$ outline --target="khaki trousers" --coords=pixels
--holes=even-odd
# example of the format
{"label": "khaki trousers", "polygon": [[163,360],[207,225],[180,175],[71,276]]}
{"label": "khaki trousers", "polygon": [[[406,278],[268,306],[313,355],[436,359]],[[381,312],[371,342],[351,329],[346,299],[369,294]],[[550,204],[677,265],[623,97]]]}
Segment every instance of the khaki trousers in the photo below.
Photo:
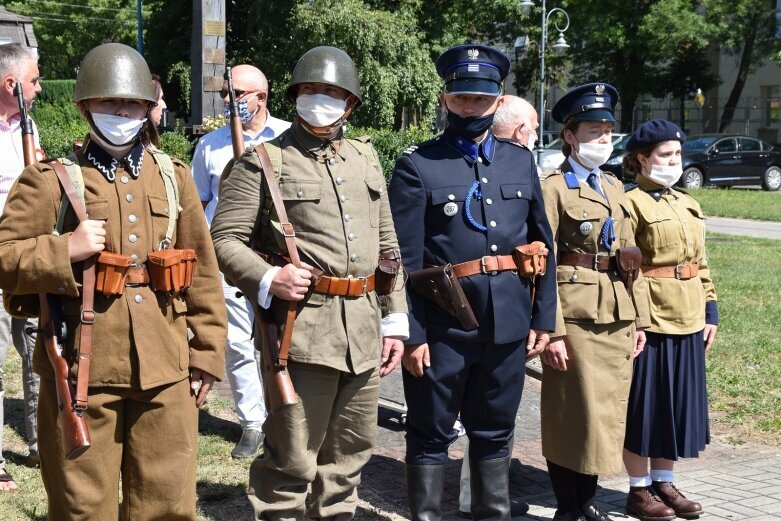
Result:
{"label": "khaki trousers", "polygon": [[155,521],[195,520],[196,512],[195,472],[197,453],[198,410],[189,387],[189,379],[145,391],[119,388],[90,388],[87,420],[92,446],[75,460],[65,461],[59,441],[62,434],[57,423],[57,398],[53,381],[42,378],[40,387],[39,420],[41,468],[44,485],[48,496],[48,519],[55,521],[118,521],[118,495],[120,476],[122,480],[121,519],[125,521]]}
{"label": "khaki trousers", "polygon": [[[256,520],[301,520],[305,516],[315,519],[349,520],[353,518],[357,505],[357,489],[362,468],[368,461],[375,445],[377,425],[377,403],[379,395],[379,374],[377,369],[355,375],[320,365],[297,363],[289,363],[289,373],[300,399],[298,404],[284,407],[277,411],[269,410],[269,415],[263,427],[265,433],[264,454],[253,461],[250,468],[249,498],[254,508]],[[308,488],[311,483],[311,497],[305,506]]]}

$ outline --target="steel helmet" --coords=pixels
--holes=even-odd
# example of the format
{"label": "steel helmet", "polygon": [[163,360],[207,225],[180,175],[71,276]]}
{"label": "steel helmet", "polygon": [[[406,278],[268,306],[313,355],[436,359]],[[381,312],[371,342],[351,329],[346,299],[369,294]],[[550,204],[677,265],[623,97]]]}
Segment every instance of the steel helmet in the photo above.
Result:
{"label": "steel helmet", "polygon": [[88,52],[82,61],[78,71],[74,93],[74,101],[79,101],[97,98],[117,98],[140,99],[155,103],[157,99],[149,67],[143,57],[134,49],[126,45],[118,43],[107,43],[94,48]]}
{"label": "steel helmet", "polygon": [[296,97],[296,87],[303,83],[322,83],[339,87],[345,89],[359,100],[356,106],[362,104],[359,78],[353,62],[349,55],[342,50],[332,46],[320,46],[309,50],[299,59],[292,73],[292,80],[286,91],[287,98],[294,102]]}

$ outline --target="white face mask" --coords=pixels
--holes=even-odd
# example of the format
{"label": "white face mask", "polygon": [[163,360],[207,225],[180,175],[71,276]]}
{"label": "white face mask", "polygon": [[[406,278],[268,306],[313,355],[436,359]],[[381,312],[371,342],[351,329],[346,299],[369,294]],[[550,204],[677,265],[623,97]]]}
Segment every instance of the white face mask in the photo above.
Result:
{"label": "white face mask", "polygon": [[314,127],[326,127],[331,125],[341,118],[344,114],[346,109],[346,100],[334,98],[324,94],[302,94],[297,97],[296,102],[296,107],[298,115],[305,121]]}
{"label": "white face mask", "polygon": [[680,178],[682,174],[682,165],[651,165],[651,172],[647,174],[648,179],[661,186],[668,188],[674,185]]}
{"label": "white face mask", "polygon": [[600,143],[580,143],[579,149],[576,153],[577,159],[581,165],[590,170],[592,170],[606,163],[613,151],[613,147],[612,143],[608,143],[604,144]]}
{"label": "white face mask", "polygon": [[139,120],[125,117],[106,114],[92,113],[92,118],[95,125],[100,134],[107,139],[110,143],[118,146],[127,144],[137,136],[143,125],[147,120],[146,118]]}

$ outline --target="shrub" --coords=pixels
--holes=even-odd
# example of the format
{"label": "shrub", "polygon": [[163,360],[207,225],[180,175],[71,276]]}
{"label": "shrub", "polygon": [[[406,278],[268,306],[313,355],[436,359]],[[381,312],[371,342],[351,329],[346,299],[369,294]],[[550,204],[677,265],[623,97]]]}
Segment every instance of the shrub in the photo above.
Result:
{"label": "shrub", "polygon": [[347,136],[351,138],[368,135],[372,138],[372,143],[378,154],[386,181],[389,181],[396,161],[402,154],[405,149],[412,145],[431,139],[434,134],[428,130],[417,127],[410,127],[406,130],[402,131],[398,131],[390,129],[381,129],[354,127],[348,127]]}
{"label": "shrub", "polygon": [[49,157],[63,157],[69,155],[72,151],[72,144],[76,141],[83,140],[89,131],[89,126],[79,113],[72,101],[65,104],[54,104],[40,101],[35,104],[32,116],[35,121],[39,131],[41,147]]}
{"label": "shrub", "polygon": [[73,97],[76,80],[41,80],[42,91],[38,96],[39,103],[44,103],[56,105],[62,105],[73,104]]}
{"label": "shrub", "polygon": [[176,129],[162,133],[160,137],[161,141],[160,148],[168,155],[181,160],[187,164],[190,164],[195,143],[188,138],[183,128],[177,125]]}

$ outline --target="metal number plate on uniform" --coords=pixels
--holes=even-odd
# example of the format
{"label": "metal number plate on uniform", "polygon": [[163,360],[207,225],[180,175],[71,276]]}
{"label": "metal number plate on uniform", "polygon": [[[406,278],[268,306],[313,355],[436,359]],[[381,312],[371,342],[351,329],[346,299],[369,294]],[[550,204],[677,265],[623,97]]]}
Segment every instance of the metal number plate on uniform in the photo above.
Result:
{"label": "metal number plate on uniform", "polygon": [[580,224],[579,230],[581,234],[585,236],[589,235],[592,231],[593,230],[593,226],[591,222],[584,222]]}
{"label": "metal number plate on uniform", "polygon": [[449,216],[453,216],[458,213],[458,208],[457,204],[453,202],[448,202],[450,203],[445,204],[443,210],[445,215]]}

